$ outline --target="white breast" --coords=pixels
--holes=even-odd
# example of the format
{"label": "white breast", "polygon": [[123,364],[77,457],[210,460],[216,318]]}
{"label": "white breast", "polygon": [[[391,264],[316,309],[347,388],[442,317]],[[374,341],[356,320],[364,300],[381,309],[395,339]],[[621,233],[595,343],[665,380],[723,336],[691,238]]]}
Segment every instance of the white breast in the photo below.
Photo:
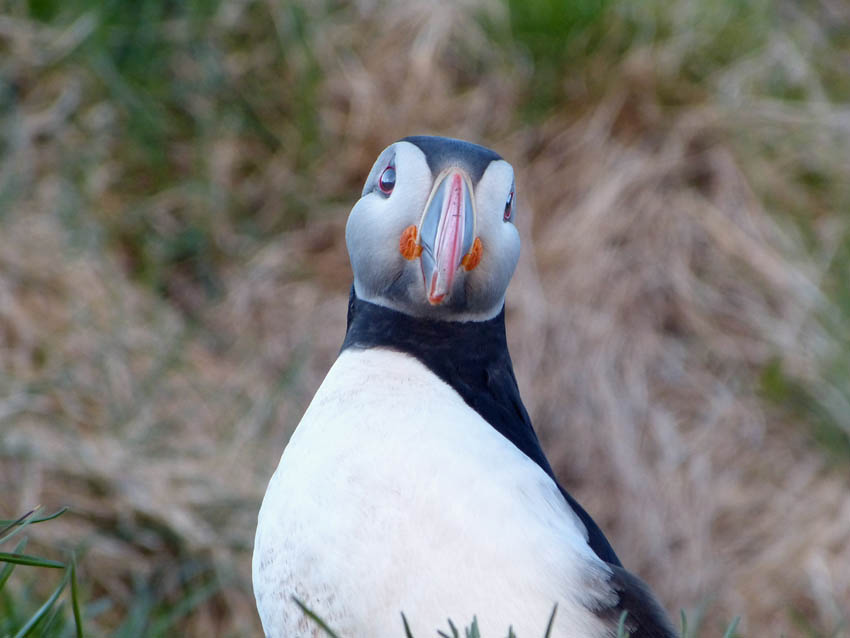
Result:
{"label": "white breast", "polygon": [[265,631],[269,638],[291,638],[320,635],[291,600],[294,595],[328,622],[342,637],[401,638],[404,634],[400,613],[404,613],[416,638],[434,636],[437,628],[447,629],[447,617],[461,627],[477,616],[483,636],[504,636],[510,624],[520,638],[542,636],[554,604],[559,604],[553,636],[587,638],[607,635],[602,623],[588,610],[615,602],[605,583],[607,569],[587,545],[585,527],[566,504],[551,478],[465,404],[457,393],[411,356],[387,350],[344,351],[331,369],[291,439],[270,482],[260,511],[253,560],[254,591]]}

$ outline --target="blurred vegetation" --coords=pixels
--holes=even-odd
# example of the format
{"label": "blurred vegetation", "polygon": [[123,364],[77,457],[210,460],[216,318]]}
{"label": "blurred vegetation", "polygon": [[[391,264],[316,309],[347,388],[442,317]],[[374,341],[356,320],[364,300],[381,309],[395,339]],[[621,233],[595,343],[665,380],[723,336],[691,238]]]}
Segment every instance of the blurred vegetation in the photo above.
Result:
{"label": "blurred vegetation", "polygon": [[[188,330],[212,342],[222,338],[203,312],[223,296],[227,271],[258,256],[273,239],[335,215],[356,198],[362,177],[358,164],[336,165],[340,149],[358,145],[366,158],[394,138],[382,130],[340,137],[341,98],[328,79],[360,58],[378,31],[403,23],[404,2],[288,2],[192,0],[177,3],[152,0],[0,0],[0,225],[46,200],[78,253],[112,254],[131,280],[187,320]],[[815,367],[776,355],[757,381],[777,412],[794,415],[837,463],[850,463],[850,23],[841,3],[809,1],[630,2],[623,0],[508,0],[504,3],[464,3],[457,11],[472,16],[487,40],[468,43],[456,37],[439,63],[453,70],[451,90],[460,95],[476,84],[508,80],[516,103],[509,119],[486,122],[476,129],[486,140],[527,132],[557,115],[577,121],[614,92],[640,92],[645,111],[624,114],[618,122],[620,134],[640,139],[674,114],[710,104],[726,116],[713,130],[736,155],[763,207],[804,244],[823,272],[816,312],[828,338],[816,345]],[[153,535],[173,553],[155,576],[138,579],[119,603],[97,588],[85,606],[93,635],[134,636],[172,635],[203,604],[212,619],[230,613],[218,592],[233,582],[214,559],[185,549],[178,533],[142,519],[116,533]],[[15,612],[0,633],[11,633],[42,599],[40,586],[34,582],[3,590],[0,611]],[[181,364],[187,334],[178,331],[152,368],[149,380]],[[57,635],[72,635],[67,610],[56,608],[51,617]],[[116,428],[142,407],[131,402],[116,413]],[[2,389],[18,387],[12,371],[3,370]],[[28,383],[62,384],[61,375]],[[294,372],[275,370],[284,386]],[[33,357],[48,360],[51,353],[38,349]]]}

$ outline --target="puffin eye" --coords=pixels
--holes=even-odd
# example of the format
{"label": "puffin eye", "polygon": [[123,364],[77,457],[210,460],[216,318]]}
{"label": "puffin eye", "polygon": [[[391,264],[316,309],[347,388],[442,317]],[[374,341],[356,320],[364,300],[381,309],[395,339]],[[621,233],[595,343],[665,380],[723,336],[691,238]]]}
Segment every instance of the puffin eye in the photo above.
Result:
{"label": "puffin eye", "polygon": [[395,167],[391,164],[384,169],[379,178],[378,183],[381,192],[388,196],[393,191],[396,181],[396,174]]}
{"label": "puffin eye", "polygon": [[512,189],[507,199],[505,206],[503,218],[504,222],[510,221],[512,214],[513,210],[514,194],[514,190]]}

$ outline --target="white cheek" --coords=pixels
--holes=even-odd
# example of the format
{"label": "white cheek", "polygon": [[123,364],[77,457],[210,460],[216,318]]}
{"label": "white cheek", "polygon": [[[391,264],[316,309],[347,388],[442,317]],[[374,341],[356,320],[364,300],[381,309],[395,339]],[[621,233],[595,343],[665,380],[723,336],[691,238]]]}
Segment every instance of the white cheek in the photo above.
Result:
{"label": "white cheek", "polygon": [[506,248],[501,262],[504,269],[504,276],[507,280],[511,279],[519,259],[521,247],[520,237],[517,228],[511,223],[506,223],[507,237],[505,243]]}
{"label": "white cheek", "polygon": [[388,199],[375,191],[361,198],[352,210],[346,226],[346,242],[354,275],[356,289],[361,298],[370,299],[387,288],[404,268],[410,263],[401,255],[399,245],[402,234],[407,227],[418,223],[419,211],[404,195],[403,189],[397,188]]}
{"label": "white cheek", "polygon": [[496,228],[492,229],[494,238],[489,256],[492,261],[488,266],[494,281],[506,288],[518,261],[520,250],[520,239],[518,231],[512,223],[499,220]]}
{"label": "white cheek", "polygon": [[479,216],[477,228],[477,232],[484,245],[486,254],[488,245],[491,253],[504,253],[519,249],[520,238],[516,226],[511,222],[504,221],[502,214],[499,214],[499,202],[485,202],[479,209]]}

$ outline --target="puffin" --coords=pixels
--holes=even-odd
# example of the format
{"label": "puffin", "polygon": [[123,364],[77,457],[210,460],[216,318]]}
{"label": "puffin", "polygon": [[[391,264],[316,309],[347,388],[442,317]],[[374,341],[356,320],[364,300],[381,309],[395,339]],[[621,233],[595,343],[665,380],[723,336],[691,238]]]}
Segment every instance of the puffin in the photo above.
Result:
{"label": "puffin", "polygon": [[260,508],[252,561],[252,581],[258,610],[266,638],[302,638],[326,635],[317,618],[341,638],[433,637],[451,621],[463,627],[475,619],[482,637],[497,637],[513,632],[519,638],[615,638],[621,625],[632,638],[672,638],[677,635],[663,609],[645,582],[626,570],[599,526],[561,485],[543,451],[521,399],[506,340],[504,299],[520,253],[514,168],[493,150],[470,142],[441,137],[411,135],[381,151],[347,220],[345,237],[353,273],[345,337],[340,352],[283,451]]}

